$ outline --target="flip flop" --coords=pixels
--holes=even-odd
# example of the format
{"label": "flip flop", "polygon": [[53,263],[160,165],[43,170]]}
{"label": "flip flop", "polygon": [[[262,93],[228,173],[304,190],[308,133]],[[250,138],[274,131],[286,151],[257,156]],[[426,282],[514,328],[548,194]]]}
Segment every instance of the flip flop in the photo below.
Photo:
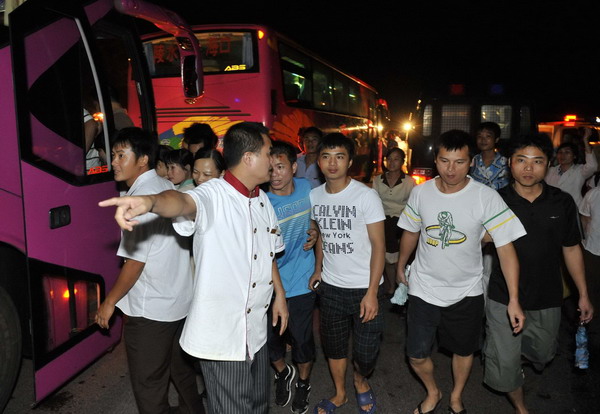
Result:
{"label": "flip flop", "polygon": [[[359,411],[360,414],[372,414],[376,412],[376,398],[371,388],[367,391],[362,393],[356,393],[356,399]],[[361,407],[366,405],[371,405],[371,410],[365,410]]]}
{"label": "flip flop", "polygon": [[453,410],[451,406],[448,406],[448,414],[467,414],[467,412],[466,408],[463,408],[461,411],[457,412]]}
{"label": "flip flop", "polygon": [[315,406],[313,412],[314,414],[318,414],[320,409],[324,410],[326,414],[334,414],[336,409],[340,408],[342,406],[337,406],[329,400],[325,399],[323,399]]}

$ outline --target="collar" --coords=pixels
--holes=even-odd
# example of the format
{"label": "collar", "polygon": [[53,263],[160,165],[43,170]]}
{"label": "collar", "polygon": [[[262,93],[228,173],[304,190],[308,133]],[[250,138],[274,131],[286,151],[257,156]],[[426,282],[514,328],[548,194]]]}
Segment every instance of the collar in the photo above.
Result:
{"label": "collar", "polygon": [[229,171],[226,171],[223,178],[227,182],[237,190],[241,194],[248,198],[258,197],[259,193],[259,186],[257,186],[251,191],[238,179]]}
{"label": "collar", "polygon": [[145,182],[157,176],[156,171],[155,169],[150,169],[139,175],[129,189],[127,190],[126,195],[131,195],[135,189],[141,185]]}
{"label": "collar", "polygon": [[538,197],[532,202],[531,202],[520,195],[513,186],[512,180],[510,184],[498,191],[504,191],[502,190],[508,191],[508,193],[513,199],[518,200],[524,203],[529,204],[537,203],[537,202],[545,200],[549,189],[549,185],[543,180],[541,181],[542,187],[542,191]]}
{"label": "collar", "polygon": [[[394,187],[401,184],[406,175],[403,171],[401,171],[398,179],[394,185]],[[392,186],[389,185],[387,178],[387,172],[385,172],[382,177],[382,182],[391,188]]]}

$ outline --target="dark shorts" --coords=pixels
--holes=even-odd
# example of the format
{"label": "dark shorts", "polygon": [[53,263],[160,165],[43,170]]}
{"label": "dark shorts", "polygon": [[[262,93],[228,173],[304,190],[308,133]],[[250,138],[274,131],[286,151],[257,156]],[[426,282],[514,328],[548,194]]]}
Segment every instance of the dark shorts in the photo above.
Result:
{"label": "dark shorts", "polygon": [[289,316],[287,329],[283,335],[279,335],[279,325],[272,327],[272,312],[268,311],[268,341],[269,357],[271,361],[276,361],[285,357],[287,342],[292,346],[292,360],[296,363],[305,363],[313,361],[315,354],[315,348],[313,330],[313,314],[315,307],[316,294],[313,292],[289,298],[287,300]]}
{"label": "dark shorts", "polygon": [[400,217],[390,216],[386,216],[384,224],[386,251],[388,253],[395,253],[399,251],[399,242],[402,235],[403,229],[397,226],[398,221]]}
{"label": "dark shorts", "polygon": [[360,316],[360,304],[368,289],[349,289],[336,287],[322,282],[318,289],[320,309],[320,328],[323,352],[327,358],[338,359],[347,358],[350,335],[352,331],[353,341],[352,345],[353,361],[357,366],[360,374],[366,376],[373,371],[380,346],[384,325],[381,288],[378,295],[379,305],[378,315],[371,321],[362,324]]}
{"label": "dark shorts", "polygon": [[409,294],[407,317],[408,328],[407,335],[407,356],[419,359],[429,357],[437,334],[440,347],[460,356],[468,356],[479,350],[484,307],[484,300],[483,295],[471,297],[466,297],[460,301],[448,307],[442,307],[430,304],[415,296]]}

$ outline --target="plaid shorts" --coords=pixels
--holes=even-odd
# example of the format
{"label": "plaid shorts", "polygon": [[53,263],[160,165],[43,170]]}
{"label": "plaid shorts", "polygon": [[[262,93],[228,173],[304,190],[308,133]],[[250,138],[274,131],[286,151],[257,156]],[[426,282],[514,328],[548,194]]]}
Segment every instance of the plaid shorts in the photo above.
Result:
{"label": "plaid shorts", "polygon": [[362,324],[360,316],[360,304],[368,289],[352,289],[336,287],[322,282],[318,289],[320,308],[320,326],[322,345],[325,356],[332,359],[342,359],[348,357],[349,340],[351,330],[353,335],[352,350],[352,356],[360,374],[366,376],[373,371],[380,346],[384,324],[381,288],[378,293],[379,309],[378,315],[371,321]]}

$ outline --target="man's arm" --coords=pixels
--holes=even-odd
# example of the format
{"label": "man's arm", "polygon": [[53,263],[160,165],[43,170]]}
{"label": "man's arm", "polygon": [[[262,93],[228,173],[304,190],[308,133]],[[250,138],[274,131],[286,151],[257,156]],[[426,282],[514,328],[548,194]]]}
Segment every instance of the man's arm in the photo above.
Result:
{"label": "man's arm", "polygon": [[592,129],[586,126],[583,138],[585,157],[586,162],[581,169],[582,175],[586,179],[596,172],[598,168],[598,164],[596,156],[593,153],[593,151],[589,143],[589,138],[592,134]]}
{"label": "man's arm", "polygon": [[363,323],[367,322],[375,318],[378,313],[378,291],[385,264],[385,249],[384,226],[384,221],[380,221],[371,224],[367,224],[367,231],[371,246],[370,273],[369,286],[365,295],[361,301],[360,308],[360,315]]}
{"label": "man's arm", "polygon": [[404,230],[400,241],[399,256],[396,272],[396,279],[397,283],[402,283],[408,285],[405,273],[405,268],[408,260],[414,251],[417,245],[420,236],[420,232],[411,232],[407,230]]}
{"label": "man's arm", "polygon": [[273,326],[276,326],[279,321],[280,323],[280,330],[279,334],[282,335],[286,331],[289,316],[286,299],[286,294],[282,284],[276,261],[277,260],[273,260],[272,265],[272,277],[275,296],[272,309],[273,315]]}
{"label": "man's arm", "polygon": [[98,203],[100,207],[116,206],[115,220],[123,230],[131,231],[139,222],[132,219],[148,212],[152,212],[166,218],[172,218],[182,216],[194,218],[196,213],[196,205],[191,196],[187,194],[174,190],[167,190],[155,195],[115,197]]}
{"label": "man's arm", "polygon": [[310,227],[307,231],[308,237],[305,244],[303,245],[303,249],[306,251],[312,249],[315,244],[318,240],[319,235],[319,231],[318,226],[314,220],[310,220]]}
{"label": "man's arm", "polygon": [[102,328],[109,329],[109,321],[114,312],[116,303],[125,296],[130,289],[135,285],[144,268],[145,263],[131,259],[127,259],[123,265],[117,280],[115,284],[106,297],[104,301],[100,306],[95,317],[95,322]]}
{"label": "man's arm", "polygon": [[519,263],[517,254],[512,243],[508,243],[504,245],[496,248],[501,267],[508,289],[509,300],[507,312],[513,329],[514,334],[520,333],[524,326],[525,316],[521,308],[519,301]]}
{"label": "man's arm", "polygon": [[587,287],[585,277],[585,270],[582,251],[580,245],[578,244],[572,246],[563,246],[562,249],[566,266],[578,290],[579,296],[578,310],[580,311],[580,320],[583,324],[592,321],[594,310],[588,296]]}
{"label": "man's arm", "polygon": [[[314,291],[313,285],[317,281],[321,282],[322,265],[323,259],[322,240],[322,236],[320,232],[319,232],[316,243],[314,247],[315,261],[315,269],[313,274],[309,280],[309,284],[308,288]],[[311,226],[317,226],[316,221],[311,220]]]}

